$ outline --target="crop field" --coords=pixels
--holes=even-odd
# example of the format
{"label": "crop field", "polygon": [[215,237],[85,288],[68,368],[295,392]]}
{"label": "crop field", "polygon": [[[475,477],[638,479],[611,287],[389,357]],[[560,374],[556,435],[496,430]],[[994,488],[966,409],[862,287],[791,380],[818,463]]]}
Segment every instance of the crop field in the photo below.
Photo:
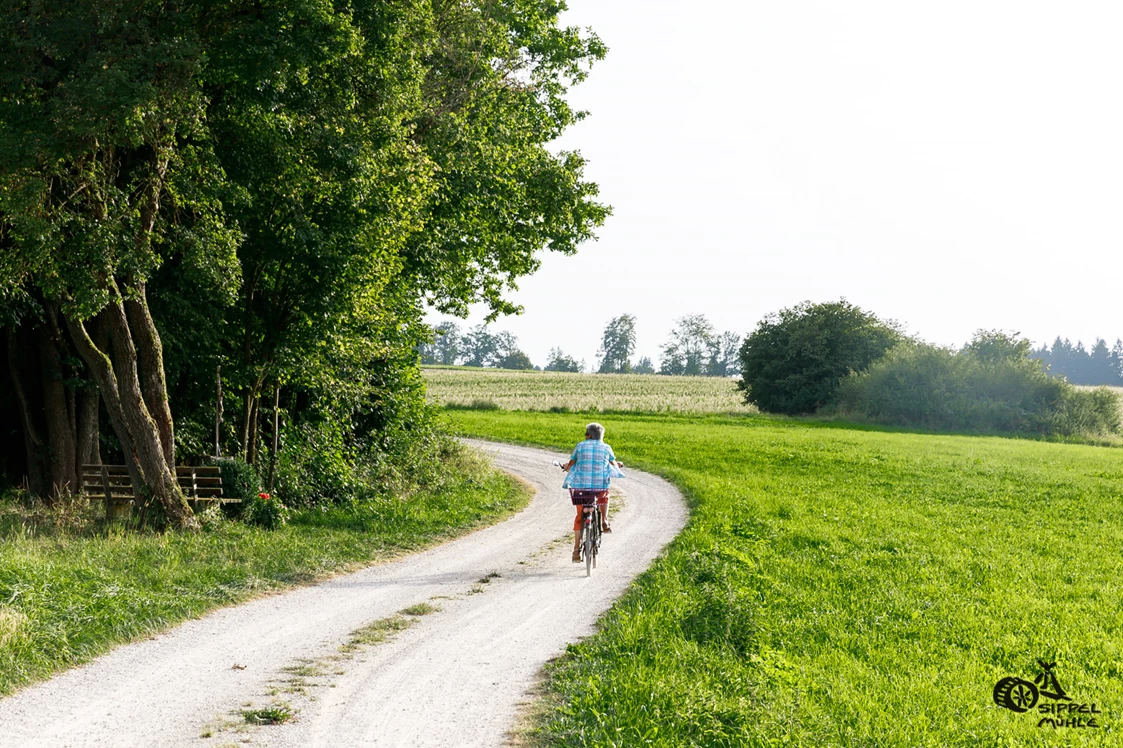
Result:
{"label": "crop field", "polygon": [[[997,438],[903,433],[761,417],[613,415],[603,417],[609,442],[623,461],[663,475],[685,491],[692,519],[665,553],[604,618],[598,634],[572,647],[549,669],[541,719],[530,739],[544,745],[653,746],[1032,746],[1123,745],[1123,449]],[[448,413],[457,429],[474,436],[568,449],[581,437],[586,417],[572,414],[461,410]],[[1042,676],[1035,706],[1022,713],[995,704],[995,686],[1021,681],[1024,690],[1045,672],[1038,661],[1046,663],[1067,701]],[[606,569],[613,563],[610,536],[603,556]]]}
{"label": "crop field", "polygon": [[555,410],[616,412],[623,411],[658,413],[751,413],[756,409],[743,403],[734,379],[631,374],[621,375],[597,375],[576,373],[455,368],[423,368],[430,400],[445,405],[482,409],[495,408],[506,410],[537,411]]}

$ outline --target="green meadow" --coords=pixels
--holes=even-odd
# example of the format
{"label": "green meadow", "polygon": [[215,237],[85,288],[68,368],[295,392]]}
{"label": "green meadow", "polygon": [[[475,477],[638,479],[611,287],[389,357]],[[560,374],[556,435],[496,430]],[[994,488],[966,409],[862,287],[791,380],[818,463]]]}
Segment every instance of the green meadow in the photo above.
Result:
{"label": "green meadow", "polygon": [[[545,745],[632,746],[930,746],[1119,745],[1123,736],[1123,449],[1011,439],[889,432],[827,424],[744,416],[598,415],[623,462],[663,475],[683,490],[692,509],[688,526],[662,557],[603,619],[600,633],[570,648],[549,670],[542,713],[529,739]],[[456,428],[467,435],[567,449],[580,438],[589,415],[464,410],[448,412]],[[1063,717],[1099,727],[1041,727],[1038,708],[1021,714],[995,704],[992,693],[1004,676],[1034,681],[1040,659],[1048,663],[1077,710]]]}

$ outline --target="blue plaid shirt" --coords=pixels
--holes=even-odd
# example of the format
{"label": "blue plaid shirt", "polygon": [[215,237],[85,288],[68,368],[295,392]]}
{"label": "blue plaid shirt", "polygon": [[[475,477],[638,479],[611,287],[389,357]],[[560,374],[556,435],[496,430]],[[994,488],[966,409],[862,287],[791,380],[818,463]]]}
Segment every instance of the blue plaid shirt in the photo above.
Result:
{"label": "blue plaid shirt", "polygon": [[610,484],[609,463],[617,460],[611,447],[602,441],[588,439],[581,442],[574,448],[571,458],[575,463],[568,472],[562,487],[589,490],[607,490]]}

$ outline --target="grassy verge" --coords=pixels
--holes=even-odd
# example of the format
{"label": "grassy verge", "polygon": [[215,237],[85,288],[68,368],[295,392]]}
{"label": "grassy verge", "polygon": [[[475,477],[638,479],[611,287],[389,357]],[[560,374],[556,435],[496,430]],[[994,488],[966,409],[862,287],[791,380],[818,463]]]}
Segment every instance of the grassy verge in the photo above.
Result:
{"label": "grassy verge", "polygon": [[[544,745],[848,746],[1115,745],[1123,726],[1123,449],[1006,439],[882,432],[759,418],[603,416],[609,442],[623,461],[665,475],[683,489],[692,505],[691,521],[669,551],[603,619],[601,633],[571,648],[548,673],[546,712],[536,734]],[[1017,713],[994,704],[993,689],[1004,676],[1034,680],[1038,659],[1056,663],[1057,680],[1076,704],[1096,704],[1099,728],[1038,727],[1042,712]],[[460,410],[449,415],[465,434],[567,449],[579,438],[588,416]]]}
{"label": "grassy verge", "polygon": [[221,522],[211,531],[195,534],[144,534],[87,524],[79,507],[53,526],[31,521],[27,511],[11,503],[0,506],[0,696],[68,667],[90,660],[116,644],[147,636],[217,607],[244,601],[260,593],[310,581],[432,544],[506,515],[525,504],[529,493],[520,483],[475,463],[440,488],[410,496],[408,501],[385,499],[324,511],[295,512],[289,525],[272,532],[233,522]]}

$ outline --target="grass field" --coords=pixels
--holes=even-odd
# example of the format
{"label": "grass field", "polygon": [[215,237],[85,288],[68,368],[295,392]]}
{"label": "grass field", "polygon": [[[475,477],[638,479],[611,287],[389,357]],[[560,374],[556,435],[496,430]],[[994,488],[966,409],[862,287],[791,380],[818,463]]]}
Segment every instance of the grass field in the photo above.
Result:
{"label": "grass field", "polygon": [[214,530],[200,533],[138,533],[89,525],[89,516],[79,508],[69,513],[54,512],[37,517],[15,503],[0,503],[0,696],[75,664],[88,661],[114,645],[150,635],[219,606],[241,602],[262,593],[302,583],[432,544],[478,525],[482,517],[494,520],[522,506],[528,497],[522,485],[481,465],[464,464],[465,474],[437,489],[415,495],[408,500],[380,499],[347,508],[295,512],[289,525],[272,532],[234,522],[220,522]]}
{"label": "grass field", "polygon": [[[1123,449],[1005,439],[893,433],[762,417],[599,416],[621,460],[663,474],[683,489],[692,507],[691,521],[666,554],[603,619],[600,633],[570,649],[548,672],[546,714],[537,734],[543,744],[603,746],[992,746],[1123,745]],[[587,415],[462,410],[448,414],[464,434],[568,449],[582,434]],[[1008,676],[1033,681],[1039,658],[1055,664],[1058,683],[1100,728],[1036,726],[1044,714],[999,708],[991,697],[997,681]]]}
{"label": "grass field", "polygon": [[430,399],[447,406],[533,411],[560,409],[575,411],[675,413],[752,413],[756,408],[744,405],[733,379],[629,374],[625,375],[592,375],[576,373],[454,368],[423,368]]}

